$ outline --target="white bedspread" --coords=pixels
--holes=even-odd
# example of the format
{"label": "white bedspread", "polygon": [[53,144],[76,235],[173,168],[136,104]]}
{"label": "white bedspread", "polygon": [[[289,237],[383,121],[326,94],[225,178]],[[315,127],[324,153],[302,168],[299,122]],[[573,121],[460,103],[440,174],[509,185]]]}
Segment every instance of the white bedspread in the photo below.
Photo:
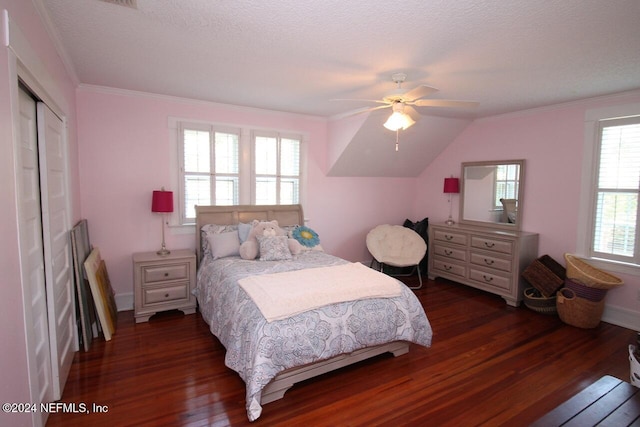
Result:
{"label": "white bedspread", "polygon": [[398,297],[401,293],[401,285],[397,280],[377,272],[359,263],[348,263],[348,264],[325,267],[308,270],[300,270],[246,277],[239,280],[239,284],[256,304],[268,322],[283,319],[313,309],[332,304],[361,299]]}

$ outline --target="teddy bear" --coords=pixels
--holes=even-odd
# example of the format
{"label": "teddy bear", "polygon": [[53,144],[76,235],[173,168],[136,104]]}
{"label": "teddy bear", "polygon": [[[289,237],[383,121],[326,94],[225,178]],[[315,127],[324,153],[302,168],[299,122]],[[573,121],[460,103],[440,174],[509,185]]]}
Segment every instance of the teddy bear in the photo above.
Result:
{"label": "teddy bear", "polygon": [[[279,227],[277,220],[267,221],[262,221],[254,220],[252,223],[252,227],[245,242],[242,243],[239,250],[241,258],[248,260],[252,260],[259,256],[259,248],[260,248],[257,236],[286,236],[286,232]],[[300,244],[296,239],[288,238],[288,244],[289,250],[293,256],[301,253],[302,249]]]}

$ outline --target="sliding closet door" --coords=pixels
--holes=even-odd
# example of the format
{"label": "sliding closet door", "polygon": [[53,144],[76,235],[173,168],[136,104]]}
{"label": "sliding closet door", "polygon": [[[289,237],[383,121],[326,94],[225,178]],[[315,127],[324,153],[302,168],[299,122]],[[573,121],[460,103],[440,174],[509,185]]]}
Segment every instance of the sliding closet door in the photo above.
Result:
{"label": "sliding closet door", "polygon": [[52,367],[49,340],[47,301],[45,281],[44,252],[42,233],[42,220],[40,198],[40,188],[36,114],[36,101],[27,93],[20,88],[19,99],[20,142],[18,152],[18,176],[20,224],[20,237],[22,274],[28,303],[27,307],[26,332],[28,343],[29,356],[34,366],[30,370],[32,397],[39,400],[33,403],[50,402],[54,400]]}
{"label": "sliding closet door", "polygon": [[70,225],[66,175],[66,154],[63,122],[43,103],[37,103],[37,110],[39,158],[41,171],[40,176],[43,237],[45,261],[45,274],[52,366],[54,399],[60,399],[73,359],[76,347],[72,265],[69,233]]}

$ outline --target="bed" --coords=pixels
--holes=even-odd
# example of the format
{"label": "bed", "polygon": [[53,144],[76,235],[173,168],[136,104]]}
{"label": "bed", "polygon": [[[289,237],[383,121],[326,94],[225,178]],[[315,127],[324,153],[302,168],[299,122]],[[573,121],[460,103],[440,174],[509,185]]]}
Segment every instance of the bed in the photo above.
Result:
{"label": "bed", "polygon": [[251,280],[289,276],[312,293],[311,277],[325,277],[319,272],[356,271],[362,267],[326,253],[319,247],[303,251],[289,260],[281,261],[244,260],[218,243],[235,236],[227,233],[238,233],[238,227],[245,228],[252,220],[267,221],[277,220],[280,227],[288,231],[305,223],[301,205],[247,206],[196,206],[196,247],[198,263],[197,285],[194,291],[204,320],[226,349],[225,364],[239,374],[246,384],[246,406],[248,419],[253,422],[261,415],[262,405],[284,397],[285,392],[296,383],[386,352],[398,356],[408,352],[410,342],[427,347],[431,344],[432,330],[421,304],[410,289],[399,282],[366,267],[366,282],[370,279],[369,274],[381,275],[371,282],[386,279],[397,283],[397,293],[391,296],[362,298],[332,303],[282,317],[270,318],[258,307],[260,302],[250,291],[245,282]]}

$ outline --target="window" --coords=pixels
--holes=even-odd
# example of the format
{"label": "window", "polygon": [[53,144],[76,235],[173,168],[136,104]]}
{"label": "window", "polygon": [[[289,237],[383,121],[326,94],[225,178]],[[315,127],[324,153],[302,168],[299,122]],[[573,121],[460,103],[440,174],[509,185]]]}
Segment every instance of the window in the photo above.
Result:
{"label": "window", "polygon": [[195,221],[195,205],[228,205],[237,204],[239,199],[239,130],[230,130],[216,129],[210,126],[184,124],[181,128],[182,141],[181,148],[181,171],[180,190],[181,209],[180,213],[181,223],[191,223]]}
{"label": "window", "polygon": [[275,132],[235,128],[204,123],[192,123],[173,121],[177,130],[178,158],[176,164],[178,175],[179,224],[193,224],[195,220],[195,205],[276,204],[301,204],[302,158],[302,136],[286,135]]}
{"label": "window", "polygon": [[628,118],[601,120],[599,126],[596,154],[596,179],[593,197],[594,202],[592,211],[593,223],[591,238],[591,256],[601,258],[636,264],[640,264],[640,258],[638,248],[638,197],[640,190],[640,116]]}
{"label": "window", "polygon": [[254,203],[259,205],[280,204],[298,204],[300,192],[300,147],[301,143],[300,138],[286,137],[275,134],[270,135],[256,132],[253,137],[254,159],[254,175],[253,180],[254,184],[253,199]]}

